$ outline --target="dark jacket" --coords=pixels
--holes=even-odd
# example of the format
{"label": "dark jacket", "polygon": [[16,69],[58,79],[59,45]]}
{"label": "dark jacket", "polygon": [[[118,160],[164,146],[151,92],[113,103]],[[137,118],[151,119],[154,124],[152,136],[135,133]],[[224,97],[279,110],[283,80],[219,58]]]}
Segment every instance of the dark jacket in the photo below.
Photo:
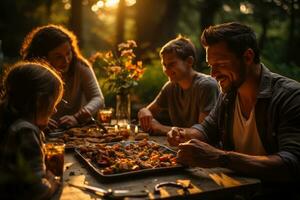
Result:
{"label": "dark jacket", "polygon": [[[268,155],[272,155],[276,154],[281,157],[291,173],[291,177],[295,178],[295,180],[300,180],[300,84],[293,80],[271,72],[262,64],[262,70],[257,101],[255,107],[255,113],[257,128],[263,145]],[[210,144],[218,144],[221,140],[224,150],[234,150],[234,145],[232,136],[234,109],[236,95],[236,91],[233,91],[226,94],[221,94],[216,106],[202,124],[193,125],[193,127],[203,132],[206,136]]]}
{"label": "dark jacket", "polygon": [[37,126],[25,120],[19,119],[10,125],[8,129],[4,134],[5,136],[0,142],[1,146],[0,147],[1,152],[0,155],[0,199],[46,199],[50,197],[51,185],[46,176],[46,170],[44,160],[43,140],[44,140],[43,134]]}

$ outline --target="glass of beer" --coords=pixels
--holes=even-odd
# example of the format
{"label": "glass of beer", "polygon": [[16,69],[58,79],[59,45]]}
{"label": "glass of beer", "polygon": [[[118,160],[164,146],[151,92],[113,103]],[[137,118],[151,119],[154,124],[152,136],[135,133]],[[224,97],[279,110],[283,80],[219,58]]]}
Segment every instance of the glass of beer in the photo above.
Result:
{"label": "glass of beer", "polygon": [[109,125],[111,122],[113,110],[112,108],[102,108],[104,109],[100,109],[98,113],[98,120],[104,124]]}
{"label": "glass of beer", "polygon": [[64,167],[64,156],[65,144],[61,142],[49,142],[45,144],[45,162],[47,170],[50,170],[54,175],[58,177],[62,180]]}

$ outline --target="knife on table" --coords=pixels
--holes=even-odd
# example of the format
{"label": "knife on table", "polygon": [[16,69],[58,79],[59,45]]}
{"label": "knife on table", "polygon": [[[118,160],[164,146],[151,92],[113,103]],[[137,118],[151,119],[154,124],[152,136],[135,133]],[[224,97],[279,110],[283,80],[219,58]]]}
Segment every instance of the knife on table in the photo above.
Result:
{"label": "knife on table", "polygon": [[128,190],[116,190],[108,189],[108,190],[98,187],[91,186],[87,185],[79,185],[71,183],[69,183],[69,185],[80,189],[83,190],[92,192],[103,197],[107,197],[117,199],[121,199],[125,197],[146,197],[148,196],[148,192],[145,190],[134,191]]}
{"label": "knife on table", "polygon": [[101,129],[106,133],[108,132],[104,125],[99,121],[97,120],[92,116],[91,117],[91,121],[93,122]]}

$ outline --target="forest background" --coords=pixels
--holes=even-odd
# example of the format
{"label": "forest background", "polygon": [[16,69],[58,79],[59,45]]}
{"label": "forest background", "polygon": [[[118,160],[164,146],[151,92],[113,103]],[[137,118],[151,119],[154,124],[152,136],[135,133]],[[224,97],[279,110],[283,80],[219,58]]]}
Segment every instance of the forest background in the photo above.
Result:
{"label": "forest background", "polygon": [[[180,34],[190,38],[196,45],[199,59],[196,70],[209,74],[209,70],[205,62],[205,55],[199,41],[200,35],[204,28],[215,24],[232,21],[238,21],[249,25],[256,31],[262,53],[262,60],[271,70],[299,81],[300,77],[300,38],[300,0],[174,0],[33,0],[0,0],[0,66],[2,72],[12,63],[20,59],[19,50],[25,35],[35,27],[51,23],[64,25],[70,29],[77,35],[82,53],[86,58],[90,58],[94,53],[101,51],[116,50],[118,44],[127,40],[135,40],[138,46],[136,49],[137,59],[142,60],[146,70],[138,85],[132,93],[132,103],[133,115],[136,115],[137,110],[153,100],[167,79],[162,71],[158,53],[163,44]],[[105,97],[106,105],[114,107],[114,95],[103,85],[104,79],[100,68],[94,67],[95,72]]]}

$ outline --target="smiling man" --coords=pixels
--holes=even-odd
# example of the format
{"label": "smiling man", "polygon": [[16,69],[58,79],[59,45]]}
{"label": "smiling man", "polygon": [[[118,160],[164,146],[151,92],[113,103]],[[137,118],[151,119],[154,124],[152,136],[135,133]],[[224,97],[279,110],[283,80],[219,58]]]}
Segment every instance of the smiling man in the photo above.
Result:
{"label": "smiling man", "polygon": [[[294,183],[286,187],[290,189],[300,183],[300,84],[295,81],[271,72],[260,61],[260,55],[255,34],[251,28],[239,23],[227,23],[206,28],[201,37],[201,42],[206,50],[206,60],[211,69],[211,74],[220,84],[222,92],[216,106],[201,124],[194,125],[191,129],[174,128],[168,134],[169,142],[173,145],[179,145],[178,161],[185,164],[203,167],[226,167],[244,174],[257,177],[266,182]],[[293,193],[282,193],[285,195]],[[282,192],[285,188],[280,188]]]}
{"label": "smiling man", "polygon": [[160,54],[162,64],[164,73],[168,76],[169,80],[163,87],[155,100],[146,107],[141,109],[138,114],[141,126],[145,130],[157,134],[164,135],[171,130],[171,126],[189,127],[196,123],[200,123],[208,114],[215,104],[219,94],[219,89],[216,81],[211,77],[197,72],[193,69],[196,59],[196,51],[194,45],[189,39],[180,36],[175,39],[170,41],[161,49]]}

